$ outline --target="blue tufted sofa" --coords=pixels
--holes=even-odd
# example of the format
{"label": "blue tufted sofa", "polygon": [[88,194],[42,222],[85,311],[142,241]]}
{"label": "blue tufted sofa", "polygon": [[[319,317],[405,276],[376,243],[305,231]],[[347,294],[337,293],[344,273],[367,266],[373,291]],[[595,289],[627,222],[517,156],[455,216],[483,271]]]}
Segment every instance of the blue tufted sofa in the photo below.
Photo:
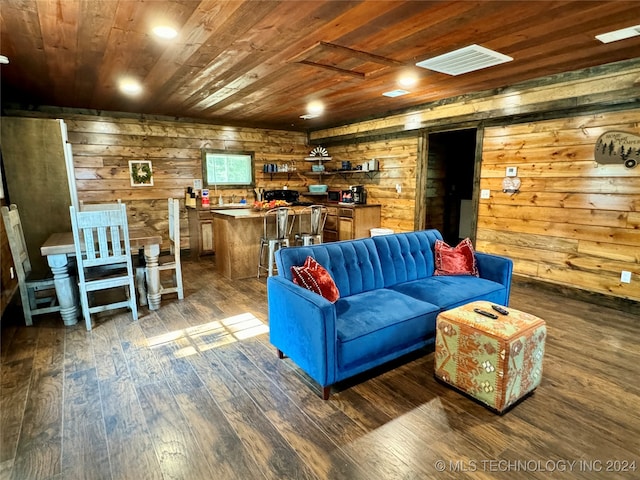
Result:
{"label": "blue tufted sofa", "polygon": [[[311,377],[321,385],[323,398],[328,400],[331,385],[435,342],[436,317],[440,312],[476,300],[485,300],[507,306],[509,300],[513,261],[507,258],[475,252],[480,276],[435,276],[434,244],[441,236],[437,230],[425,230],[362,239],[277,250],[276,259],[279,275],[270,277],[267,284],[270,339],[281,359],[286,355]],[[329,271],[340,292],[340,298],[334,303],[293,283],[290,267],[303,264],[307,256],[312,256]]]}

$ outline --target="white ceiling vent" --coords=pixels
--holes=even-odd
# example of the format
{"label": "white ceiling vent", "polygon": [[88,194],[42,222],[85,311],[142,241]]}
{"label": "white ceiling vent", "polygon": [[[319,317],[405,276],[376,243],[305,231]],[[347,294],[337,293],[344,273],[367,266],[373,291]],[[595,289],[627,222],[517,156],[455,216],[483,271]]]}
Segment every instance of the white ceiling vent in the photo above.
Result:
{"label": "white ceiling vent", "polygon": [[640,25],[634,26],[613,31],[598,35],[594,37],[603,43],[608,43],[629,38],[640,35]]}
{"label": "white ceiling vent", "polygon": [[439,56],[416,63],[417,66],[424,68],[451,75],[458,75],[508,62],[513,60],[513,58],[478,45],[474,44]]}
{"label": "white ceiling vent", "polygon": [[392,98],[408,94],[410,93],[409,91],[402,89],[395,89],[397,90],[388,91],[383,93],[382,95],[388,97]]}

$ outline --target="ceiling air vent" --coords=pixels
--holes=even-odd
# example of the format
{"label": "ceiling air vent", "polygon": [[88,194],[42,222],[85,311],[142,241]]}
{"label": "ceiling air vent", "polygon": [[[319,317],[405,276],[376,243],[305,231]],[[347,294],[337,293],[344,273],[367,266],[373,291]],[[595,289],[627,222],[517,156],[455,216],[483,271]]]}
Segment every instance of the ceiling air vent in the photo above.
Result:
{"label": "ceiling air vent", "polygon": [[513,60],[513,58],[478,45],[474,44],[439,56],[416,63],[417,66],[427,69],[451,75],[458,75],[508,62]]}
{"label": "ceiling air vent", "polygon": [[392,98],[408,94],[410,93],[409,91],[402,89],[395,89],[397,90],[388,91],[383,93],[382,95],[388,97]]}
{"label": "ceiling air vent", "polygon": [[600,40],[603,43],[608,43],[629,38],[640,35],[640,25],[634,26],[613,31],[598,35],[596,35],[596,39]]}

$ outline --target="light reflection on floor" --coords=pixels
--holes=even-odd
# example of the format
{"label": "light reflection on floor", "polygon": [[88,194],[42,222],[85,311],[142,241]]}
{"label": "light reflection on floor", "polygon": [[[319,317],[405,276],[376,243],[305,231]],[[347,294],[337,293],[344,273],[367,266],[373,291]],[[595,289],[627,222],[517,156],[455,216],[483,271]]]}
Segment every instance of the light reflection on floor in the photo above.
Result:
{"label": "light reflection on floor", "polygon": [[151,348],[164,346],[171,343],[175,343],[182,346],[174,355],[179,358],[191,355],[256,336],[268,332],[268,326],[252,314],[247,312],[242,314],[175,331],[169,332],[149,339],[148,344]]}

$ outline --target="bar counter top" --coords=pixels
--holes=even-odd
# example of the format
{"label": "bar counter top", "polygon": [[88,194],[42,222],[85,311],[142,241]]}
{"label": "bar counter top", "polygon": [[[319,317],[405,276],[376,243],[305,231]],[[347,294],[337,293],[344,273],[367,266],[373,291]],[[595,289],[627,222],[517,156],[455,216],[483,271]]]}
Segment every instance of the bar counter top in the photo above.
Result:
{"label": "bar counter top", "polygon": [[[258,210],[251,208],[230,208],[216,209],[212,207],[210,210],[212,214],[218,215],[230,218],[251,218],[262,217],[264,212],[269,210]],[[331,207],[354,208],[359,209],[371,207],[377,207],[381,204],[331,204],[326,206]],[[299,205],[289,207],[297,213],[306,207],[305,206]]]}

